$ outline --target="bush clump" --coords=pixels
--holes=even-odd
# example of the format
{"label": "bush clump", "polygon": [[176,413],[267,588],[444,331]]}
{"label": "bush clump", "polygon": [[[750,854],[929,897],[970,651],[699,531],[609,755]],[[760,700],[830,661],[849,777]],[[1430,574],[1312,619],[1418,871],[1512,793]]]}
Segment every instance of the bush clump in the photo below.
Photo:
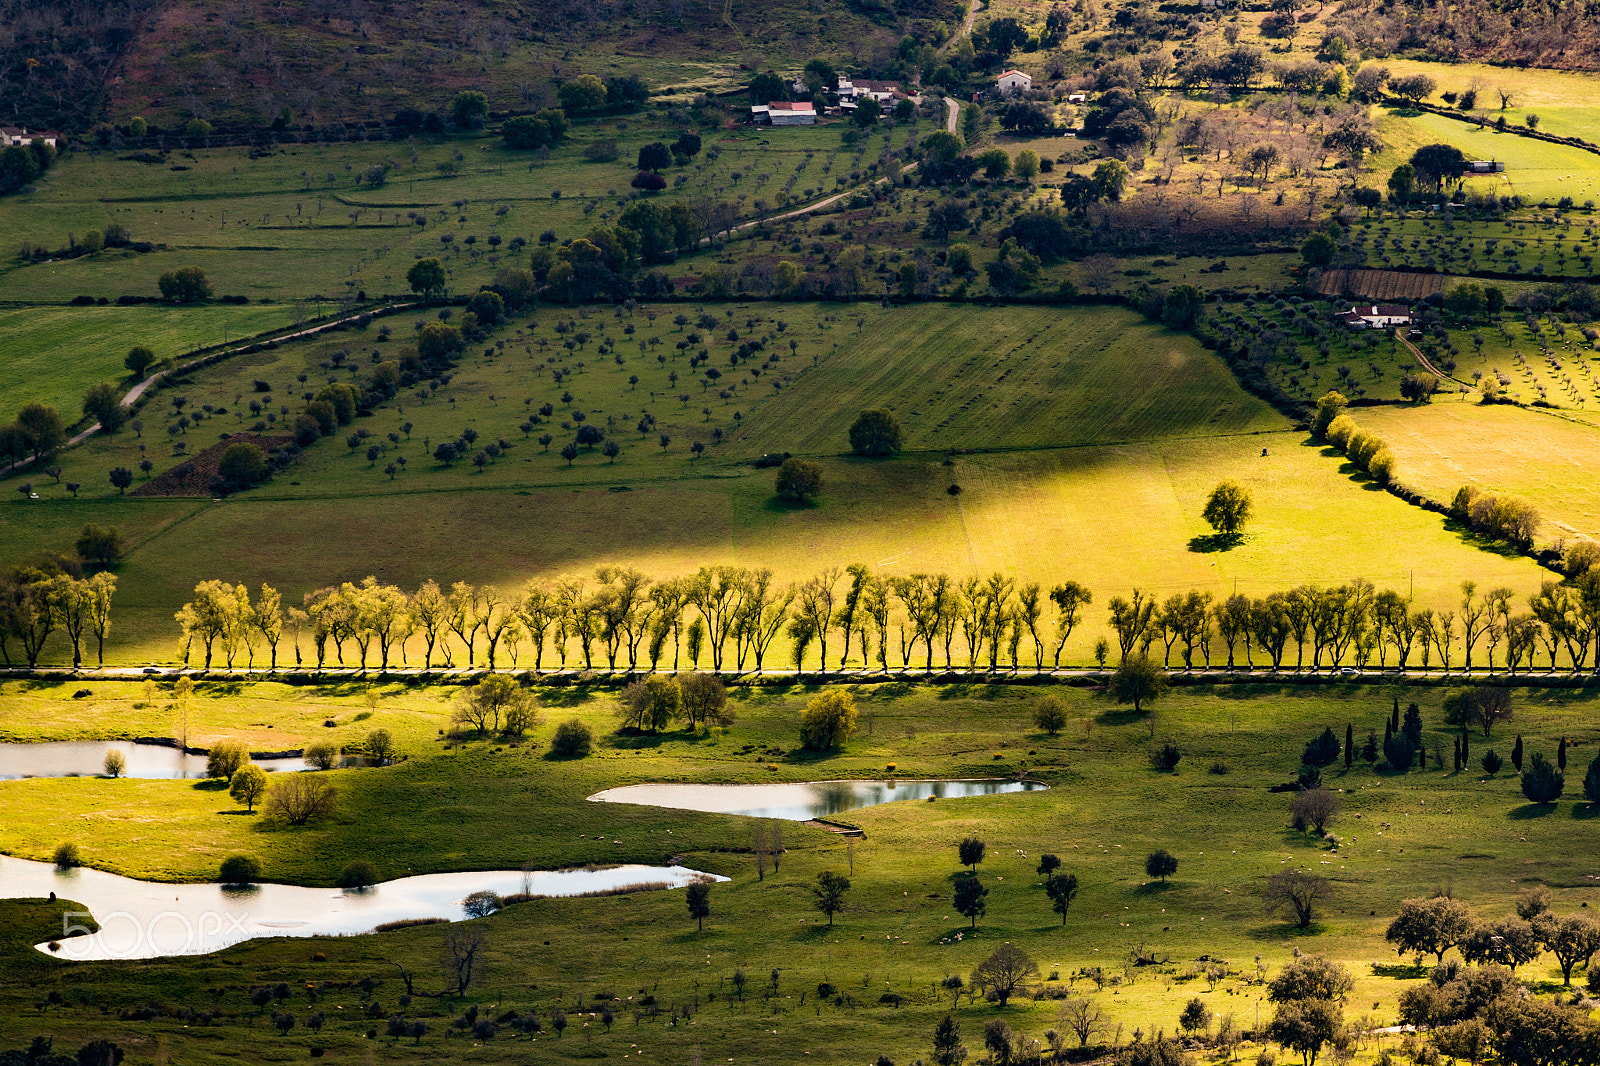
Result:
{"label": "bush clump", "polygon": [[559,724],[556,728],[551,744],[550,751],[553,756],[561,758],[581,758],[591,754],[593,743],[593,733],[590,727],[577,718],[573,718]]}

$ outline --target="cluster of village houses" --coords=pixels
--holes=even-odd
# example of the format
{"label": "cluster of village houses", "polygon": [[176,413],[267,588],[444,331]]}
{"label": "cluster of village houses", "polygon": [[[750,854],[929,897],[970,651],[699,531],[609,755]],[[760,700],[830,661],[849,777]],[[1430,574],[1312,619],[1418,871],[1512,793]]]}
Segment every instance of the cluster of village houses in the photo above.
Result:
{"label": "cluster of village houses", "polygon": [[[871,98],[888,112],[899,100],[906,99],[919,106],[923,101],[920,93],[904,91],[896,82],[840,77],[835,91],[838,101],[837,105],[823,107],[822,115],[848,116],[856,110],[862,100]],[[815,125],[820,114],[815,100],[795,100],[791,101],[771,101],[751,106],[751,120],[758,125],[787,126]],[[997,79],[995,92],[1003,96],[1024,94],[1032,88],[1032,76],[1020,71],[1008,70]],[[797,95],[809,90],[803,79],[797,79],[791,85]],[[1077,95],[1078,100],[1084,99],[1083,93]]]}

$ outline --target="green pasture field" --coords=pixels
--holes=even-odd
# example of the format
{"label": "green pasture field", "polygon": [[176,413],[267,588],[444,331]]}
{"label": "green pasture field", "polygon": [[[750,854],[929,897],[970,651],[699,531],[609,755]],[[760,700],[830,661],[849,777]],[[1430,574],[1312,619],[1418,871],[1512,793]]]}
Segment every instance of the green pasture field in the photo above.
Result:
{"label": "green pasture field", "polygon": [[[1540,573],[1530,562],[1487,552],[1370,484],[1287,428],[1287,420],[1236,386],[1214,355],[1123,310],[750,304],[707,308],[721,324],[704,330],[693,304],[570,317],[596,343],[663,337],[649,352],[676,353],[674,338],[699,331],[724,360],[726,325],[745,337],[766,337],[781,361],[727,400],[690,382],[684,358],[658,363],[630,353],[621,366],[592,354],[559,386],[532,370],[534,353],[569,313],[550,310],[503,331],[504,353],[468,352],[447,387],[424,401],[409,393],[362,421],[374,435],[349,449],[345,427],[268,485],[220,502],[115,495],[102,471],[136,462],[143,443],[160,473],[180,460],[167,453],[161,413],[173,394],[230,410],[189,429],[190,452],[242,427],[234,399],[258,376],[281,389],[297,366],[323,374],[318,356],[337,343],[361,352],[370,336],[295,344],[215,366],[151,400],[143,437],[96,438],[65,456],[65,478],[83,482],[79,500],[34,477],[41,501],[14,500],[0,543],[8,553],[67,548],[85,522],[112,523],[130,533],[110,647],[112,661],[171,661],[177,653],[174,613],[201,579],[278,586],[291,603],[318,586],[369,575],[412,589],[427,578],[517,587],[529,578],[585,573],[606,562],[627,563],[662,578],[721,561],[772,568],[779,581],[801,580],[826,567],[862,562],[883,573],[1003,571],[1024,581],[1083,581],[1097,600],[1064,660],[1084,664],[1102,631],[1106,599],[1137,585],[1166,594],[1197,587],[1222,595],[1365,577],[1384,587],[1413,587],[1420,602],[1448,602],[1462,577],[1533,590]],[[1256,492],[1259,517],[1243,544],[1226,553],[1192,551],[1205,496],[1223,476],[1242,480]],[[890,405],[905,424],[909,451],[891,462],[870,462],[844,455],[847,425],[861,405]],[[794,509],[773,499],[771,473],[747,465],[756,455],[783,450],[820,459],[827,484],[820,504]],[[478,428],[479,446],[503,436],[512,448],[481,471],[464,461],[447,468],[429,458],[429,442],[456,437],[467,424]],[[587,451],[570,467],[555,454],[578,408],[624,444],[616,463]],[[516,424],[545,401],[558,410],[526,439]],[[633,425],[643,407],[657,411],[658,425],[642,436]],[[674,364],[691,401],[664,393]],[[383,467],[403,455],[409,462],[392,480]],[[690,439],[708,443],[705,459],[691,458]],[[547,453],[533,436],[561,433]],[[692,321],[680,328],[667,313],[681,309]],[[389,450],[369,463],[369,441]]]}
{"label": "green pasture field", "polygon": [[[133,239],[169,246],[143,255],[112,251],[73,259],[24,265],[14,261],[3,275],[9,300],[61,303],[77,295],[155,295],[158,274],[185,264],[204,268],[218,293],[287,300],[356,292],[407,294],[405,274],[416,257],[443,256],[457,291],[488,282],[499,265],[515,265],[527,258],[488,244],[490,235],[534,241],[548,229],[567,239],[614,220],[629,200],[638,149],[648,142],[675,139],[678,128],[648,116],[621,119],[578,123],[565,145],[540,164],[531,152],[507,151],[493,135],[421,138],[413,142],[283,144],[276,153],[252,160],[246,147],[170,151],[167,165],[136,162],[112,152],[73,153],[41,179],[37,192],[0,201],[0,224],[16,241],[65,248],[69,234],[115,222],[128,228]],[[747,219],[801,204],[863,181],[886,144],[899,148],[914,131],[934,128],[926,121],[889,130],[852,148],[841,145],[840,125],[773,130],[744,127],[704,132],[704,149],[687,168],[670,168],[663,202],[706,196],[728,201]],[[613,163],[589,163],[583,151],[601,139],[615,142],[619,155]],[[357,181],[366,167],[391,163],[387,183],[377,189]],[[455,177],[440,176],[440,163],[457,166]]]}
{"label": "green pasture field", "polygon": [[[1600,116],[1596,116],[1593,102],[1600,87],[1600,75],[1587,71],[1569,71],[1534,68],[1516,68],[1466,62],[1446,64],[1392,57],[1378,61],[1396,77],[1419,73],[1433,77],[1442,91],[1462,92],[1475,82],[1482,83],[1474,113],[1494,119],[1504,114],[1509,124],[1521,127],[1527,114],[1538,114],[1540,131],[1563,136],[1576,136],[1600,144]],[[1502,110],[1495,87],[1502,87],[1514,93],[1511,105]]]}
{"label": "green pasture field", "polygon": [[[1523,274],[1532,282],[1541,275],[1589,277],[1596,273],[1594,260],[1600,246],[1592,209],[1577,208],[1570,212],[1518,212],[1499,221],[1412,216],[1365,219],[1356,225],[1351,235],[1352,243],[1368,257],[1367,266],[1377,269],[1400,266],[1421,267],[1464,274],[1482,271]],[[1496,280],[1487,283],[1509,287],[1507,282]]]}
{"label": "green pasture field", "polygon": [[[1549,885],[1561,913],[1593,897],[1586,850],[1574,845],[1594,811],[1580,799],[1537,808],[1522,801],[1514,774],[1428,769],[1401,775],[1336,764],[1325,775],[1344,801],[1336,849],[1288,827],[1288,797],[1267,790],[1297,772],[1300,747],[1326,726],[1380,731],[1393,698],[1421,703],[1428,742],[1453,742],[1439,715],[1442,690],[1199,688],[1173,692],[1149,718],[1124,713],[1090,692],[1063,690],[1072,721],[1057,737],[1035,732],[1029,716],[1038,692],[1002,688],[889,686],[857,689],[861,729],[837,755],[794,753],[798,713],[814,689],[734,691],[731,728],[639,738],[615,737],[612,695],[582,688],[540,693],[545,721],[523,745],[441,739],[450,691],[389,686],[362,725],[394,730],[406,761],[387,769],[331,771],[341,804],[334,818],[296,831],[235,813],[225,794],[195,782],[65,779],[0,782],[0,849],[39,860],[70,839],[92,866],[157,879],[207,880],[227,853],[258,855],[270,880],[329,885],[348,860],[367,858],[385,878],[427,871],[677,860],[734,879],[711,888],[712,917],[696,932],[678,892],[523,903],[477,923],[487,938],[485,966],[466,997],[416,1001],[404,1012],[431,1022],[420,1048],[361,1035],[399,1007],[398,959],[424,991],[435,988],[442,926],[342,939],[255,941],[203,959],[62,965],[8,939],[0,1004],[11,1043],[47,1031],[69,1046],[104,1035],[147,1056],[159,1047],[185,1062],[262,1061],[324,1045],[336,1059],[371,1049],[386,1061],[430,1061],[459,1047],[447,1022],[472,1001],[490,1018],[507,1009],[540,1011],[547,1030],[531,1042],[505,1031],[471,1050],[476,1061],[561,1062],[604,1055],[667,1062],[789,1058],[841,1063],[926,1056],[933,1026],[951,1006],[932,986],[1010,941],[1038,960],[1045,987],[1067,986],[1094,999],[1122,1035],[1173,1028],[1180,1005],[1194,995],[1248,1029],[1269,1017],[1255,964],[1274,972],[1297,952],[1329,954],[1357,977],[1345,1016],[1368,1027],[1394,1023],[1398,993],[1425,974],[1396,959],[1381,934],[1400,901],[1446,884],[1488,918],[1509,913],[1513,895],[1528,884]],[[626,783],[1008,775],[1020,771],[1053,787],[1026,795],[882,806],[848,814],[867,834],[855,840],[788,823],[781,869],[757,879],[747,818],[585,802],[594,791]],[[152,727],[169,695],[131,683],[95,683],[91,700],[71,701],[72,684],[7,683],[0,719],[12,736],[111,735]],[[366,705],[364,686],[200,685],[190,720],[247,738],[310,735],[324,714],[347,724]],[[1569,744],[1568,792],[1596,746],[1592,697],[1519,690],[1514,725],[1529,750],[1550,753],[1561,735]],[[1335,893],[1304,932],[1263,909],[1264,878],[1292,863],[1331,879]],[[975,933],[948,902],[957,841],[973,833],[989,846],[978,873],[991,892]],[[970,1048],[995,1016],[1031,1037],[1056,1024],[1056,1000],[1016,1000],[1007,1008],[963,1002],[955,1012]],[[1046,902],[1033,869],[1045,851],[1058,853],[1083,886],[1063,926]],[[299,1025],[282,1039],[250,1019],[249,991],[286,980]],[[597,730],[596,754],[575,762],[543,757],[551,724],[576,715]],[[853,887],[831,929],[811,906],[808,886],[822,869],[849,874]],[[1175,739],[1184,755],[1174,776],[1149,769],[1151,737]],[[1170,884],[1148,880],[1142,860],[1163,846],[1181,861]],[[1560,987],[1548,955],[1518,972],[1543,993]],[[1212,989],[1197,977],[1199,956],[1224,960],[1229,974]],[[207,1027],[164,1016],[190,1005],[221,1014]],[[377,1021],[367,1021],[352,982],[371,976]],[[566,1007],[574,1036],[556,1038],[547,1021],[554,1005]],[[1169,961],[1146,969],[1124,964],[1140,943]],[[153,1005],[163,1016],[147,1022],[116,1020],[129,1005]],[[611,1032],[595,1016],[602,993],[619,1000]],[[1473,736],[1474,753],[1510,746],[1510,727],[1491,739]],[[1356,1061],[1364,1064],[1399,1038],[1367,1039]],[[66,1005],[35,1014],[44,987],[61,991]],[[822,980],[850,997],[839,1007],[815,996]],[[1075,973],[1096,965],[1110,971],[1102,991]],[[663,1006],[661,1018],[632,1016],[648,994]],[[668,1025],[668,1005],[695,1005],[694,1018]],[[319,1008],[332,1018],[316,1037],[303,1024]],[[731,995],[735,969],[751,983],[743,1001]],[[46,913],[18,932],[44,937]],[[777,996],[758,993],[777,969]],[[899,1008],[878,1002],[889,991],[905,997]],[[321,986],[316,1006],[306,1000],[306,982]]]}
{"label": "green pasture field", "polygon": [[1535,202],[1571,197],[1580,204],[1587,200],[1600,201],[1600,156],[1575,148],[1499,132],[1429,113],[1393,108],[1380,109],[1378,131],[1387,148],[1369,159],[1373,181],[1380,187],[1390,171],[1424,144],[1443,143],[1455,145],[1470,159],[1499,159],[1507,164],[1505,173],[1469,179],[1462,184],[1469,188],[1498,195],[1521,195]]}
{"label": "green pasture field", "polygon": [[2,416],[10,418],[25,401],[38,400],[57,408],[68,423],[78,416],[83,393],[92,385],[108,380],[124,388],[132,383],[123,362],[129,348],[138,343],[166,357],[291,324],[291,310],[281,305],[226,306],[221,304],[189,307],[147,305],[128,307],[39,307],[0,310],[0,394],[8,398]]}
{"label": "green pasture field", "polygon": [[1357,411],[1357,423],[1383,436],[1399,460],[1405,482],[1438,499],[1449,499],[1462,484],[1474,483],[1491,490],[1521,495],[1535,502],[1546,519],[1538,540],[1548,542],[1600,539],[1600,512],[1594,496],[1589,461],[1600,438],[1593,423],[1581,422],[1567,414],[1449,400],[1411,409],[1381,408]]}

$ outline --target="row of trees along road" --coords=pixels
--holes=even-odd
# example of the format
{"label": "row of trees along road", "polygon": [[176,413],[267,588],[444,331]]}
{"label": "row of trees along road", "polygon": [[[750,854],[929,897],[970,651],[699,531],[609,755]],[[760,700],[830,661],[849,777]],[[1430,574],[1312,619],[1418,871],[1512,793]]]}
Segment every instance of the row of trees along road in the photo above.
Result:
{"label": "row of trees along road", "polygon": [[[185,663],[199,652],[207,669],[219,655],[229,665],[255,666],[258,651],[276,669],[280,642],[288,636],[298,666],[310,656],[319,669],[332,657],[341,665],[409,665],[419,643],[423,667],[479,664],[544,667],[546,658],[634,670],[697,668],[708,658],[713,671],[767,669],[782,648],[784,665],[851,663],[910,669],[1025,669],[1054,668],[1094,597],[1079,583],[1021,583],[1001,573],[957,579],[945,574],[879,575],[859,563],[780,586],[768,569],[709,565],[690,575],[656,581],[629,567],[604,566],[592,575],[532,581],[515,593],[459,581],[446,590],[430,578],[413,593],[371,578],[307,592],[302,607],[287,606],[278,590],[264,584],[254,602],[246,586],[204,581],[177,614]],[[1542,647],[1553,670],[1561,653],[1580,670],[1600,636],[1600,569],[1566,585],[1548,582],[1522,606],[1507,587],[1480,594],[1474,581],[1462,582],[1457,609],[1418,608],[1409,598],[1361,579],[1333,587],[1306,585],[1260,597],[1193,591],[1159,599],[1140,589],[1108,601],[1109,639],[1097,641],[1095,661],[1158,658],[1163,666],[1294,669],[1415,667],[1532,669]]]}

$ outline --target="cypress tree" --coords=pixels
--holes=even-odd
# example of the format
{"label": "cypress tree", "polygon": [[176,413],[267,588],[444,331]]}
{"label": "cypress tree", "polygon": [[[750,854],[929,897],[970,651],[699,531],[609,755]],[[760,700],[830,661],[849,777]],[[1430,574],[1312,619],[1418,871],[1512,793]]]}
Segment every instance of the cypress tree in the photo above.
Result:
{"label": "cypress tree", "polygon": [[1567,739],[1563,736],[1560,740],[1558,747],[1558,757],[1557,759],[1558,769],[1564,772],[1567,765]]}
{"label": "cypress tree", "polygon": [[1461,767],[1460,742],[1459,739],[1455,739],[1453,747],[1453,769],[1458,772]]}
{"label": "cypress tree", "polygon": [[1519,734],[1516,738],[1512,754],[1512,763],[1515,770],[1520,773],[1522,771],[1523,757],[1523,740]]}
{"label": "cypress tree", "polygon": [[1461,759],[1463,767],[1469,765],[1470,755],[1470,741],[1466,732],[1464,731],[1460,741],[1461,747]]}
{"label": "cypress tree", "polygon": [[1600,806],[1600,753],[1595,758],[1589,765],[1584,781],[1584,792],[1591,804]]}
{"label": "cypress tree", "polygon": [[1417,704],[1413,703],[1407,706],[1401,730],[1414,747],[1421,748],[1423,744],[1423,726],[1419,708]]}
{"label": "cypress tree", "polygon": [[1347,770],[1352,767],[1354,754],[1353,727],[1351,723],[1347,723],[1344,746],[1344,763]]}
{"label": "cypress tree", "polygon": [[1397,696],[1393,702],[1393,706],[1390,721],[1390,732],[1399,730],[1400,720],[1400,711]]}
{"label": "cypress tree", "polygon": [[1392,719],[1386,721],[1386,728],[1384,740],[1384,744],[1386,748],[1394,733],[1394,731]]}

